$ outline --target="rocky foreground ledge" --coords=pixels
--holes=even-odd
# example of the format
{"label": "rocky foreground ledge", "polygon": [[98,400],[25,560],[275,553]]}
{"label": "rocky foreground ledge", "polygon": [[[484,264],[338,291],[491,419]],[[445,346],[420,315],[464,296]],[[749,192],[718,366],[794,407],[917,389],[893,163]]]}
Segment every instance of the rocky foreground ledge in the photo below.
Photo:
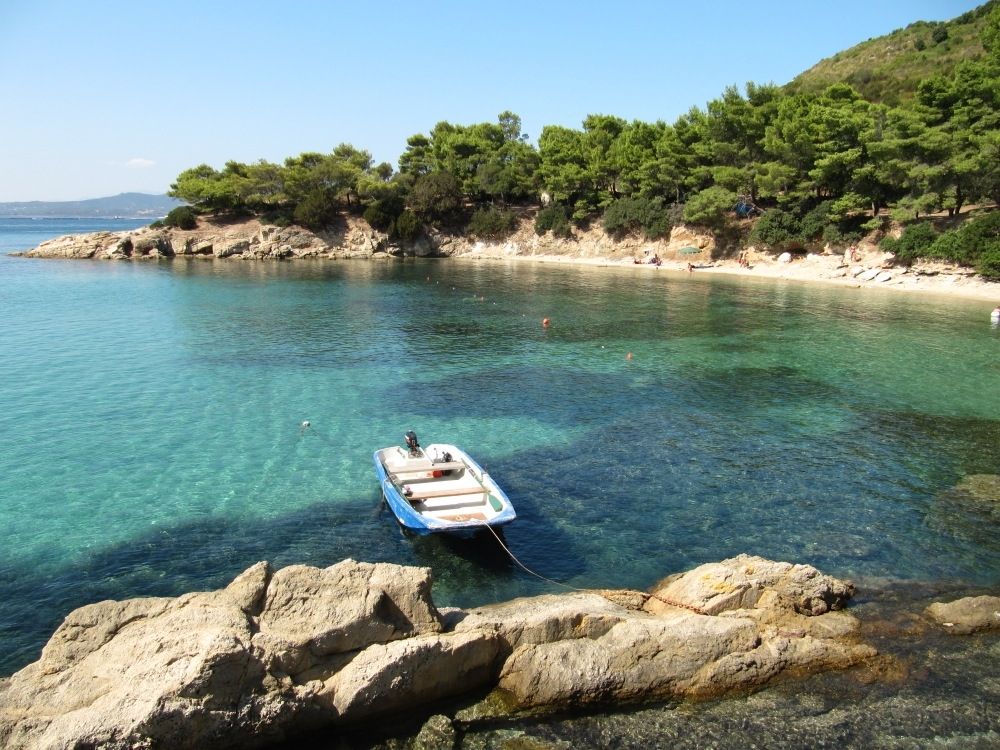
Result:
{"label": "rocky foreground ledge", "polygon": [[842,609],[854,587],[807,566],[741,556],[666,579],[651,591],[591,591],[533,597],[472,609],[437,609],[432,601],[430,569],[345,560],[326,569],[297,565],[274,571],[265,561],[252,566],[222,590],[176,597],[99,602],[73,611],[49,640],[39,660],[0,683],[0,746],[7,748],[197,748],[262,747],[308,731],[335,728],[416,711],[442,699],[488,695],[467,717],[543,708],[573,707],[669,697],[711,695],[758,686],[779,675],[847,667],[877,655],[858,638],[858,621]]}

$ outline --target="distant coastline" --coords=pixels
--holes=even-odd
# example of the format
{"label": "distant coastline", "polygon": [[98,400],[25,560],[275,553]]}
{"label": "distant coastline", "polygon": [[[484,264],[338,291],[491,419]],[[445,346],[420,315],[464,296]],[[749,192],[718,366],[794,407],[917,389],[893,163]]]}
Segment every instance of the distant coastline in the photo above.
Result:
{"label": "distant coastline", "polygon": [[98,215],[66,215],[58,214],[34,215],[0,214],[0,220],[50,221],[112,221],[116,220],[129,221],[154,221],[163,217],[163,215],[132,214]]}
{"label": "distant coastline", "polygon": [[44,201],[0,202],[0,218],[51,219],[147,219],[151,221],[166,215],[172,209],[184,204],[163,194],[129,193],[122,193],[114,196],[74,201]]}

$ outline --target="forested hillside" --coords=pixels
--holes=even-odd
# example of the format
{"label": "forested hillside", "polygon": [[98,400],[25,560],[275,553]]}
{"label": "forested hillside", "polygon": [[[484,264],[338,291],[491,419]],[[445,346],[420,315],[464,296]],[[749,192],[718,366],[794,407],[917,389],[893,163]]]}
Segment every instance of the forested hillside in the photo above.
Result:
{"label": "forested hillside", "polygon": [[980,60],[985,54],[981,36],[991,12],[1000,6],[1000,0],[991,1],[948,22],[917,22],[884,36],[868,40],[822,61],[793,79],[785,88],[790,93],[819,92],[834,83],[849,83],[867,100],[893,106],[915,99],[920,81],[944,71],[953,70],[961,61]]}
{"label": "forested hillside", "polygon": [[[869,98],[849,82],[838,81],[819,89],[747,83],[743,90],[731,86],[704,108],[694,107],[674,123],[631,121],[605,114],[589,115],[579,128],[544,126],[536,147],[522,134],[519,116],[504,111],[496,121],[464,125],[440,121],[429,133],[410,136],[397,165],[374,164],[368,151],[345,143],[328,154],[304,153],[279,163],[227,163],[221,171],[203,164],[180,174],[170,194],[208,212],[251,212],[277,223],[295,222],[314,229],[335,221],[345,211],[361,213],[372,226],[402,241],[413,239],[431,225],[480,237],[500,238],[514,227],[516,207],[537,206],[536,231],[569,236],[575,226],[600,221],[609,233],[641,232],[651,238],[663,236],[678,222],[706,226],[720,233],[745,232],[755,217],[749,241],[769,246],[841,245],[887,228],[890,218],[906,222],[937,211],[954,215],[971,204],[996,204],[1000,198],[1000,3],[995,1],[943,27],[949,35],[976,28],[982,54],[976,59],[935,58],[934,72],[921,77],[912,94]],[[933,227],[902,239],[901,258],[930,254],[974,265],[985,275],[1000,277],[1000,235],[992,218],[971,239],[937,234]]]}

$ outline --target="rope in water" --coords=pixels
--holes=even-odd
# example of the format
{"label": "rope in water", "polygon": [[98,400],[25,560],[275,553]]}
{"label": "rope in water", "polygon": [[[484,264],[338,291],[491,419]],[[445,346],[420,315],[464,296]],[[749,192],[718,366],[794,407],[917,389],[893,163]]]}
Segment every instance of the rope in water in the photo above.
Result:
{"label": "rope in water", "polygon": [[[492,527],[488,523],[482,522],[483,526],[491,533],[501,547],[514,562],[527,573],[539,579],[572,591],[583,592],[594,592],[594,589],[585,589],[569,585],[543,576],[530,569],[521,562],[511,551]],[[709,613],[698,607],[647,592],[636,592],[646,597],[655,599],[667,605],[691,611],[697,614],[708,615]],[[613,601],[607,594],[600,594],[606,599]]]}
{"label": "rope in water", "polygon": [[543,576],[533,571],[523,564],[511,551],[504,543],[492,527],[487,523],[481,521],[481,525],[487,529],[494,537],[498,543],[513,561],[526,572],[542,580],[573,591],[585,592],[589,590],[572,586]]}

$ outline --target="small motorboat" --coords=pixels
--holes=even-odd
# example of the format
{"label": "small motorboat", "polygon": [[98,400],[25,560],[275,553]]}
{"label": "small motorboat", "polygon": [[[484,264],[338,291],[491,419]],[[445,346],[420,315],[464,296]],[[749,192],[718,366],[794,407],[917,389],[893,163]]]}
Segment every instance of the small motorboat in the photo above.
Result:
{"label": "small motorboat", "polygon": [[485,527],[496,527],[515,521],[516,513],[506,494],[486,472],[465,452],[456,446],[447,444],[430,444],[422,449],[414,432],[409,430],[405,435],[406,447],[394,446],[375,451],[373,461],[385,500],[402,526],[418,534],[439,533],[471,534]]}

